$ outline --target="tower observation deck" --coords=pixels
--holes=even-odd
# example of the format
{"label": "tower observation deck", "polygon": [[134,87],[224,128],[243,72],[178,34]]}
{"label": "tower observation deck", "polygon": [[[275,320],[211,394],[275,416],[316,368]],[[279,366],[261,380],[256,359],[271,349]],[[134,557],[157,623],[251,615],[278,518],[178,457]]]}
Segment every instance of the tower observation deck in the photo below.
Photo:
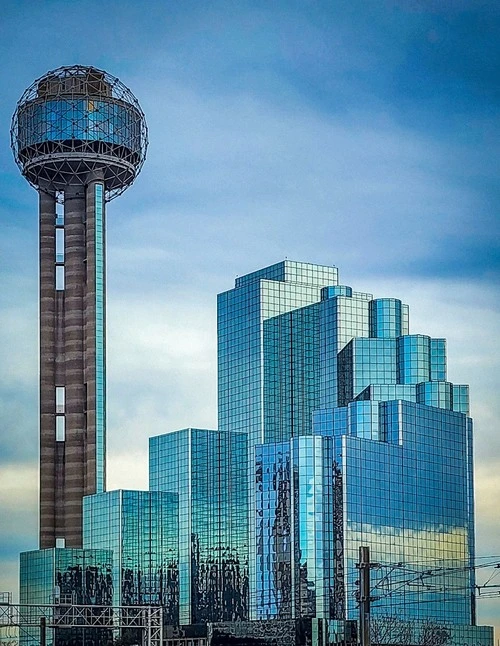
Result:
{"label": "tower observation deck", "polygon": [[144,115],[136,98],[118,79],[94,67],[72,66],[58,68],[35,81],[24,93],[18,103],[12,120],[11,141],[15,159],[23,175],[39,193],[40,259],[39,302],[40,334],[40,547],[82,547],[82,496],[105,491],[106,441],[105,204],[131,185],[142,168],[147,148],[147,128]]}

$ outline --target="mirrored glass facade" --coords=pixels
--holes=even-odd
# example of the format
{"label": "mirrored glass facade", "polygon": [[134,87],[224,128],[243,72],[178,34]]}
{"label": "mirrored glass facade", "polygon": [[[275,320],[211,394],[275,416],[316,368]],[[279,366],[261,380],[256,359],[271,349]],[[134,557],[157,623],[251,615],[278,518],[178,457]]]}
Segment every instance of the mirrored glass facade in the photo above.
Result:
{"label": "mirrored glass facade", "polygon": [[264,436],[266,442],[280,442],[293,436],[311,434],[311,412],[320,406],[320,395],[318,379],[320,360],[319,309],[318,305],[310,305],[264,321],[263,326],[263,339],[264,367],[263,381],[264,393]]}
{"label": "mirrored glass facade", "polygon": [[[315,617],[337,619],[356,619],[359,612],[356,600],[357,563],[360,544],[368,546],[380,568],[372,573],[373,587],[383,589],[372,609],[373,616],[393,615],[411,622],[436,620],[475,634],[475,615],[473,563],[474,553],[472,442],[468,387],[447,382],[445,340],[409,332],[409,307],[396,298],[373,299],[372,295],[338,284],[337,269],[298,264],[303,269],[295,275],[287,271],[297,264],[286,261],[237,279],[234,289],[219,296],[219,416],[221,427],[249,432],[250,617],[254,619]],[[414,575],[416,583],[404,591],[400,581]],[[438,572],[431,582],[421,578],[430,572]]]}
{"label": "mirrored glass facade", "polygon": [[253,612],[258,620],[273,618],[290,619],[309,617],[326,618],[333,616],[331,602],[334,583],[333,559],[334,547],[332,450],[333,446],[331,438],[303,436],[281,443],[257,445],[255,460],[255,490],[256,508],[255,525],[252,529],[256,536],[256,582],[251,599]]}
{"label": "mirrored glass facade", "polygon": [[[113,581],[112,554],[109,550],[96,549],[53,548],[20,553],[20,604],[35,605],[70,603],[90,605],[112,605],[114,585]],[[46,636],[48,645],[64,646],[74,640],[82,642],[83,636],[77,629],[61,629],[56,631],[48,626]],[[21,624],[20,635],[20,645],[25,646],[40,646],[40,628]],[[90,629],[86,629],[86,638],[96,644],[107,643],[110,635],[100,631],[99,635]],[[25,610],[23,615],[32,623],[39,623],[39,616],[31,617],[29,611]],[[59,612],[57,605],[52,612]],[[38,613],[35,607],[32,612]]]}
{"label": "mirrored glass facade", "polygon": [[67,97],[49,100],[45,96],[24,105],[18,116],[18,130],[19,148],[23,150],[30,147],[39,146],[44,142],[69,142],[74,147],[73,139],[83,142],[97,141],[121,145],[139,153],[141,145],[141,128],[139,115],[134,106],[111,98],[105,99],[89,96],[89,98],[75,97]]}
{"label": "mirrored glass facade", "polygon": [[243,434],[190,428],[150,438],[150,490],[155,491],[166,491],[178,496],[179,590],[179,623],[194,624],[212,621],[234,621],[246,619],[248,615],[248,518],[247,495],[247,436]]}
{"label": "mirrored glass facade", "polygon": [[[272,343],[267,335],[280,332],[268,330],[265,339],[264,322],[271,318],[317,302],[321,299],[322,289],[338,285],[338,268],[286,260],[276,264],[237,278],[233,289],[218,295],[218,407],[219,429],[247,433],[249,456],[247,465],[249,518],[253,519],[255,515],[254,485],[253,480],[254,448],[256,444],[268,441],[265,423],[274,442],[291,436],[289,429],[283,429],[284,419],[291,418],[300,424],[318,397],[314,392],[315,385],[308,389],[308,398],[301,400],[304,413],[298,416],[287,411],[275,389],[280,380],[266,362]],[[287,401],[297,387],[283,381],[282,396]],[[266,404],[274,397],[275,420],[266,412]],[[255,554],[255,535],[250,531],[248,539],[251,554]],[[299,351],[297,361],[305,365],[309,358],[308,353]],[[254,579],[254,560],[250,558],[249,565],[250,581]],[[282,335],[281,345],[286,354],[286,334]],[[290,372],[283,364],[277,363],[276,370],[283,366],[283,373]]]}
{"label": "mirrored glass facade", "polygon": [[178,496],[169,492],[117,490],[84,497],[84,524],[83,531],[84,547],[102,548],[112,550],[112,561],[114,586],[113,605],[163,605],[165,623],[178,624],[179,591],[178,570]]}
{"label": "mirrored glass facade", "polygon": [[[358,612],[356,597],[358,573],[356,567],[360,545],[369,545],[372,560],[382,565],[372,571],[372,586],[379,600],[372,605],[372,616],[396,616],[402,619],[430,619],[443,623],[469,624],[475,621],[475,610],[471,592],[475,583],[471,568],[474,549],[472,479],[472,422],[461,413],[406,401],[370,402],[349,403],[344,416],[337,410],[319,410],[314,415],[315,432],[334,438],[334,462],[342,487],[342,515],[335,518],[343,524],[334,528],[343,537],[336,544],[335,558],[342,560],[341,568],[345,573],[342,587],[338,588],[334,604],[337,611],[353,618]],[[411,581],[409,586],[400,585],[405,580]]]}
{"label": "mirrored glass facade", "polygon": [[321,266],[286,260],[277,264],[236,279],[235,288],[218,295],[218,397],[219,429],[248,433],[250,447],[266,440],[264,429],[264,399],[263,386],[265,361],[264,346],[264,320],[320,301],[322,288],[331,285],[338,285],[337,268]]}

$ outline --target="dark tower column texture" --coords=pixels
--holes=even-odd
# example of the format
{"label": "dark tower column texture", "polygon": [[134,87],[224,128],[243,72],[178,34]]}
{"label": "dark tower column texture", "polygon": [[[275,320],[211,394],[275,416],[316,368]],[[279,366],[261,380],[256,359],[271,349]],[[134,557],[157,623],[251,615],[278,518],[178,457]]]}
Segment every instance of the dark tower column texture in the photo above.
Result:
{"label": "dark tower column texture", "polygon": [[40,263],[40,547],[82,547],[82,496],[105,491],[106,435],[105,236],[105,203],[120,194],[132,183],[142,167],[147,147],[147,131],[144,115],[135,97],[118,79],[94,67],[72,66],[51,71],[33,83],[21,97],[12,121],[11,138],[15,159],[23,174],[39,194]]}

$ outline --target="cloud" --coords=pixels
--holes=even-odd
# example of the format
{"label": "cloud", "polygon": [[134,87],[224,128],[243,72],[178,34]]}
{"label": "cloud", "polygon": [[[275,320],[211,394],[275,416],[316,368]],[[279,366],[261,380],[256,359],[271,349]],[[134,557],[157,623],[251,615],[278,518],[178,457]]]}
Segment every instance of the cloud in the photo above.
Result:
{"label": "cloud", "polygon": [[24,461],[5,465],[0,464],[0,516],[3,520],[0,524],[0,560],[1,564],[0,579],[0,590],[13,592],[13,602],[18,600],[19,552],[37,548],[38,524],[38,468],[34,461],[28,462]]}
{"label": "cloud", "polygon": [[[145,254],[149,242],[152,254],[175,262],[174,275],[203,265],[216,254],[231,275],[241,271],[241,258],[252,257],[256,265],[270,263],[278,257],[309,257],[313,248],[315,260],[333,256],[338,264],[350,264],[362,261],[372,272],[414,275],[474,275],[493,280],[499,269],[494,232],[498,227],[490,209],[470,178],[472,166],[460,170],[471,146],[442,143],[402,127],[385,115],[360,111],[341,120],[314,111],[301,104],[288,105],[285,111],[248,95],[222,97],[198,94],[174,83],[166,83],[154,98],[166,107],[160,114],[148,108],[152,139],[148,163],[137,184],[153,187],[143,199],[143,189],[127,202],[110,206],[110,258],[116,242],[139,241]],[[149,263],[153,281],[161,264]],[[485,167],[485,158],[477,155],[473,164]],[[380,254],[389,240],[392,253]]]}
{"label": "cloud", "polygon": [[147,442],[143,442],[141,450],[135,449],[131,452],[129,448],[121,453],[115,452],[112,460],[108,461],[107,470],[107,488],[109,491],[117,489],[145,490],[149,489],[148,463],[148,453]]}
{"label": "cloud", "polygon": [[[500,563],[500,548],[498,542],[498,491],[500,491],[500,460],[496,456],[487,464],[480,463],[476,466],[475,479],[476,513],[476,546],[478,554],[491,557],[480,561],[482,563]],[[480,595],[477,602],[479,622],[495,626],[496,631],[500,631],[500,619],[498,613],[498,599],[485,598]],[[480,586],[488,582],[491,586],[498,584],[497,570],[491,567],[477,571],[477,582]],[[484,589],[483,593],[490,590]],[[498,451],[494,454],[498,457]]]}
{"label": "cloud", "polygon": [[109,408],[109,444],[111,453],[114,446],[122,450],[124,443],[134,449],[146,446],[148,437],[187,426],[216,427],[216,363],[214,306],[210,309],[196,303],[184,302],[179,295],[176,300],[163,302],[153,297],[127,300],[123,298],[109,306],[108,356]]}
{"label": "cloud", "polygon": [[475,475],[476,512],[477,518],[477,524],[478,546],[482,554],[486,555],[497,556],[500,562],[500,547],[498,544],[498,491],[500,491],[500,461],[497,456],[489,463],[481,463],[477,465]]}
{"label": "cloud", "polygon": [[0,464],[0,514],[2,518],[0,525],[0,560],[2,564],[0,579],[0,589],[8,591],[13,591],[17,598],[18,578],[18,566],[19,552],[36,548],[37,544],[38,524],[37,526],[38,515],[37,511],[38,505],[38,468],[34,462],[18,462],[6,466]]}
{"label": "cloud", "polygon": [[12,284],[19,288],[24,280],[16,280],[14,273],[13,280],[5,281],[4,300],[5,305],[0,310],[0,360],[2,368],[0,372],[0,399],[1,421],[0,446],[0,463],[23,460],[29,457],[36,458],[38,445],[37,376],[37,352],[36,291],[33,295],[33,302],[28,304],[22,300],[23,289],[18,290],[17,301]]}

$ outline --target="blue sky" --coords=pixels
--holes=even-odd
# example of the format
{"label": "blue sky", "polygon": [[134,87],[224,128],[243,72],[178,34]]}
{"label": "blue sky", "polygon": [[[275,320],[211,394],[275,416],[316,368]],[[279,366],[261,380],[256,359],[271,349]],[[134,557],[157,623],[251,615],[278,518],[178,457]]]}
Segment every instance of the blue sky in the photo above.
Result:
{"label": "blue sky", "polygon": [[[497,501],[500,484],[500,407],[496,388],[499,374],[499,202],[500,4],[478,0],[390,0],[151,2],[74,1],[12,2],[3,2],[0,43],[2,100],[0,104],[0,269],[1,275],[0,336],[0,589],[15,588],[18,551],[37,547],[37,196],[20,175],[9,149],[10,117],[24,89],[49,69],[77,63],[95,65],[119,77],[136,94],[146,114],[150,131],[149,157],[135,185],[108,207],[108,291],[109,487],[146,487],[147,436],[175,428],[216,425],[216,378],[215,295],[232,287],[234,277],[285,258],[338,265],[342,282],[377,295],[399,297],[410,304],[412,331],[448,337],[450,380],[471,385],[472,412],[476,422],[477,535],[478,554],[500,555],[500,524]],[[500,601],[479,601],[479,621],[500,623]]]}

